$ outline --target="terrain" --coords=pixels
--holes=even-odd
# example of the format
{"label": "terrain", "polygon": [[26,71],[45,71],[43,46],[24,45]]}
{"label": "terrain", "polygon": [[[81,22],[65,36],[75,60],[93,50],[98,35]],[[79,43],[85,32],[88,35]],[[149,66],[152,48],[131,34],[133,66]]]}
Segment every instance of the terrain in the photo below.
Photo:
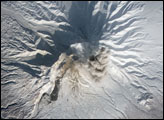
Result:
{"label": "terrain", "polygon": [[49,119],[54,118],[58,119],[63,118],[67,119],[72,118],[80,119],[81,118],[103,118],[126,119],[130,118],[143,119],[158,119],[163,118],[163,1],[112,1],[72,1],[67,1],[58,2],[49,1],[42,2],[36,1],[30,2],[24,1],[3,1],[1,4],[1,118],[10,119],[15,118],[19,119],[36,118],[41,119],[45,118]]}

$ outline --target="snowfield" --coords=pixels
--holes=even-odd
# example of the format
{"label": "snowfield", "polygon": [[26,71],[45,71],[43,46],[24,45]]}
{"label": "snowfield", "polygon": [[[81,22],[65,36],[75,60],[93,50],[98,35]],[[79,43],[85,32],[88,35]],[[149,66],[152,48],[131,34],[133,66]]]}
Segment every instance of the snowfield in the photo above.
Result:
{"label": "snowfield", "polygon": [[127,119],[131,118],[142,119],[159,119],[163,118],[163,1],[112,1],[90,1],[47,2],[49,1],[42,2],[36,1],[32,2],[14,1],[3,1],[1,4],[1,118],[9,119],[14,118],[25,119],[29,118],[48,119],[59,119],[63,118],[68,119],[70,118],[79,119],[83,118],[88,119],[94,118]]}

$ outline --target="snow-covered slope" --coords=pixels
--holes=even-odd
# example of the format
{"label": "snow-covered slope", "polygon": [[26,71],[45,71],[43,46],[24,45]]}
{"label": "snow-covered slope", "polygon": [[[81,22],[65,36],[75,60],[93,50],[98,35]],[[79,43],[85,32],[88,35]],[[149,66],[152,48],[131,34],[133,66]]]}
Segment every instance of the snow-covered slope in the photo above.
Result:
{"label": "snow-covered slope", "polygon": [[63,2],[21,2],[3,1],[1,4],[1,118],[92,118],[148,118],[163,118],[163,2],[155,1],[148,2],[118,1],[104,1]]}

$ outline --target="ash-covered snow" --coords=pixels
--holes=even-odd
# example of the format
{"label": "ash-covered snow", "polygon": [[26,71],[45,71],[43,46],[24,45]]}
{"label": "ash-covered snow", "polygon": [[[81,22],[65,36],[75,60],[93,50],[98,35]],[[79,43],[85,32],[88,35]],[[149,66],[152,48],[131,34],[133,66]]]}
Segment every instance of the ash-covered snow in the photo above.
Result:
{"label": "ash-covered snow", "polygon": [[31,2],[15,1],[3,1],[1,4],[1,118],[36,118],[40,119],[47,118],[54,118],[58,119],[63,118],[74,118],[78,119],[83,118],[112,118],[116,119],[123,118],[135,118],[156,119],[163,118],[163,2],[157,1],[120,1],[89,1],[76,2],[67,1],[58,2],[48,1],[43,2],[35,1]]}

